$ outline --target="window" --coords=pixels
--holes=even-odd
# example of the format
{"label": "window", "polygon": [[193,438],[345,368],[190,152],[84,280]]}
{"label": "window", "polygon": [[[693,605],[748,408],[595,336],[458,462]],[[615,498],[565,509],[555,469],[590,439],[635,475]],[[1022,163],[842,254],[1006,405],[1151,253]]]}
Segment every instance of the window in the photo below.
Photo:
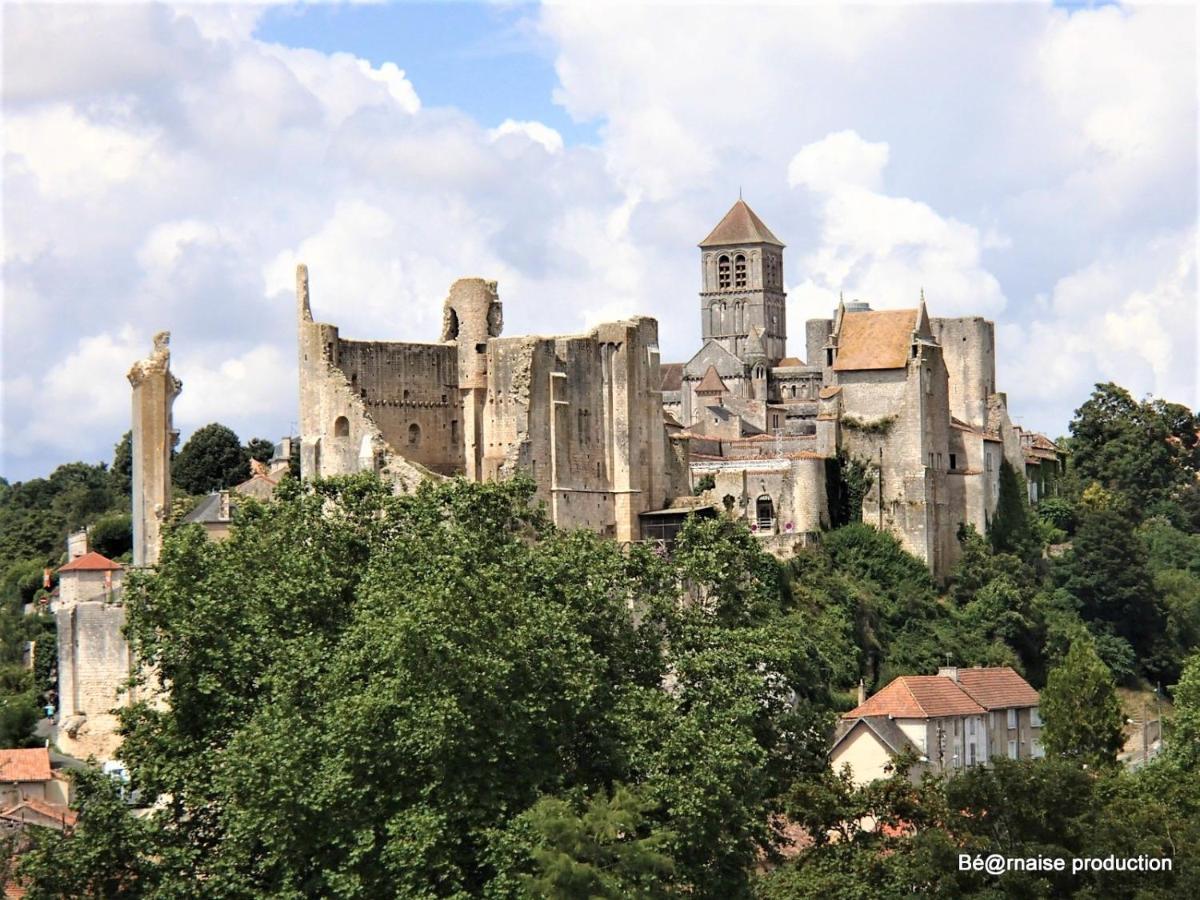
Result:
{"label": "window", "polygon": [[926,394],[932,394],[933,390],[932,373],[930,368],[925,368]]}
{"label": "window", "polygon": [[1030,710],[1030,723],[1032,727],[1041,727],[1043,724],[1040,714],[1040,709],[1036,707]]}
{"label": "window", "polygon": [[419,425],[414,423],[409,426],[408,433],[408,444],[412,447],[417,447],[420,445],[421,435],[421,431]]}
{"label": "window", "polygon": [[1018,728],[1018,722],[1017,711],[1014,707],[1007,710],[1007,727],[1009,730]]}
{"label": "window", "polygon": [[451,438],[451,443],[457,443],[458,439],[458,424],[457,420],[452,420],[450,424]]}
{"label": "window", "polygon": [[956,462],[956,453],[949,453],[949,467],[951,471],[956,470],[957,467]]}
{"label": "window", "polygon": [[968,732],[969,736],[974,737],[976,734],[977,720],[974,718],[969,718],[968,721]]}
{"label": "window", "polygon": [[975,742],[971,742],[968,747],[968,765],[973,766],[977,765],[977,751]]}
{"label": "window", "polygon": [[1036,759],[1042,758],[1045,754],[1044,749],[1040,741],[1034,740],[1031,743],[1031,756]]}
{"label": "window", "polygon": [[935,458],[933,452],[929,452],[929,468],[932,469],[934,468]]}
{"label": "window", "polygon": [[1009,759],[1018,759],[1018,744],[1017,740],[1009,740],[1007,743],[1007,754]]}
{"label": "window", "polygon": [[989,712],[989,731],[996,729],[996,716],[994,711]]}
{"label": "window", "polygon": [[943,459],[941,453],[937,453],[937,469],[940,470],[942,469]]}
{"label": "window", "polygon": [[349,426],[348,419],[344,416],[339,416],[335,421],[333,431],[335,437],[348,437],[349,433]]}
{"label": "window", "polygon": [[956,737],[960,734],[960,729],[961,721],[957,717],[954,721],[954,727],[953,732]]}
{"label": "window", "polygon": [[827,361],[827,366],[833,366],[834,362],[834,349],[829,347],[826,351]]}
{"label": "window", "polygon": [[731,287],[731,279],[730,258],[726,255],[721,255],[718,261],[718,288],[725,291]]}
{"label": "window", "polygon": [[737,288],[747,288],[747,276],[746,259],[743,254],[738,254],[735,258],[735,277],[734,286]]}

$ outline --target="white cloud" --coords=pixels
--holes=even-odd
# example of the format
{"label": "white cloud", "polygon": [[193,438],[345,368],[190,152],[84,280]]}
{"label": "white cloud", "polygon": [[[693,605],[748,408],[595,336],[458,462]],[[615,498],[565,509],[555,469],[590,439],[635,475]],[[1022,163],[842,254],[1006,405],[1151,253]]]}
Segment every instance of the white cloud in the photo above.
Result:
{"label": "white cloud", "polygon": [[792,159],[788,167],[788,183],[792,186],[803,186],[819,192],[829,192],[848,187],[859,187],[876,191],[882,186],[882,176],[888,160],[889,150],[887,142],[873,143],[865,140],[852,130],[844,130],[832,134],[801,149]]}
{"label": "white cloud", "polygon": [[499,280],[508,334],[572,332],[605,318],[640,313],[658,316],[664,359],[684,359],[699,343],[697,243],[732,203],[739,189],[787,246],[791,352],[802,356],[803,319],[830,313],[839,290],[885,308],[912,304],[923,286],[933,315],[982,314],[998,318],[1000,380],[1016,415],[1058,431],[1093,381],[1115,379],[1137,393],[1154,390],[1194,403],[1196,160],[1196,10],[1164,6],[1072,11],[1032,5],[722,6],[546,6],[537,13],[541,34],[554,47],[558,99],[569,114],[596,125],[597,145],[576,147],[548,125],[494,110],[494,130],[456,109],[425,105],[405,73],[417,63],[282,47],[254,39],[259,7],[128,5],[11,7],[4,11],[4,476],[20,478],[73,458],[108,458],[129,417],[125,372],[156,330],[171,329],[177,370],[187,386],[178,408],[185,429],[220,419],[245,435],[279,436],[295,416],[293,284],[295,262],[310,264],[315,314],[354,338],[436,338],[442,299],[454,278],[473,274]]}
{"label": "white cloud", "polygon": [[503,121],[500,126],[488,132],[489,139],[494,142],[511,135],[521,136],[529,141],[541,146],[549,153],[561,153],[564,146],[561,134],[554,129],[540,122],[534,121],[518,121],[510,118]]}

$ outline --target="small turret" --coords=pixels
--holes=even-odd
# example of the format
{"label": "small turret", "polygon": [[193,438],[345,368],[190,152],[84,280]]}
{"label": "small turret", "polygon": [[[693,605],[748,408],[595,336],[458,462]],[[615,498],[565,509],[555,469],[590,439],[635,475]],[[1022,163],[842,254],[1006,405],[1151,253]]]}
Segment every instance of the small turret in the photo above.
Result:
{"label": "small turret", "polygon": [[493,337],[499,337],[502,329],[502,307],[498,297],[496,282],[477,278],[466,278],[455,281],[444,304],[443,325],[441,341],[458,343],[459,389],[487,389],[487,341]]}

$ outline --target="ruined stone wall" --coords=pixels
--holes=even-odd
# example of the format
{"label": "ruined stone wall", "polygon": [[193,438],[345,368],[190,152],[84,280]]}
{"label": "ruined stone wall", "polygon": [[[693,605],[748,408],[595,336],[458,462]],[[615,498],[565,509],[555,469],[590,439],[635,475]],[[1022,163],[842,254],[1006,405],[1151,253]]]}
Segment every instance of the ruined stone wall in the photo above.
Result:
{"label": "ruined stone wall", "polygon": [[962,421],[979,428],[986,426],[988,397],[995,392],[995,354],[994,323],[980,317],[962,317],[958,318],[934,318],[930,320],[931,329],[942,350],[949,378],[951,414]]}
{"label": "ruined stone wall", "polygon": [[133,698],[121,691],[131,672],[131,652],[122,632],[125,620],[124,607],[99,601],[89,601],[59,610],[56,614],[58,637],[59,705],[59,747],[65,751],[97,756],[103,759],[113,758],[120,741],[116,731],[117,722],[113,710],[130,702]]}
{"label": "ruined stone wall", "polygon": [[301,264],[297,269],[298,354],[302,477],[326,477],[363,471],[374,471],[392,479],[400,490],[412,490],[424,478],[434,476],[432,471],[414,460],[407,459],[391,446],[369,412],[361,391],[339,367],[342,343],[336,326],[312,321],[307,268]]}
{"label": "ruined stone wall", "polygon": [[[714,476],[714,487],[704,493],[704,497],[720,509],[724,509],[727,496],[733,498],[733,516],[753,524],[756,535],[764,538],[774,535],[799,539],[805,535],[818,533],[829,524],[824,460],[819,458],[786,458],[743,460],[697,460],[692,463],[692,476],[697,480],[707,475]],[[770,497],[775,514],[774,526],[770,531],[759,529],[755,521],[757,500],[764,495]]]}
{"label": "ruined stone wall", "polygon": [[351,392],[357,391],[365,411],[390,447],[409,460],[420,464],[439,474],[462,474],[464,454],[457,381],[458,373],[457,348],[452,344],[430,344],[350,341],[338,339],[334,364],[348,381]]}

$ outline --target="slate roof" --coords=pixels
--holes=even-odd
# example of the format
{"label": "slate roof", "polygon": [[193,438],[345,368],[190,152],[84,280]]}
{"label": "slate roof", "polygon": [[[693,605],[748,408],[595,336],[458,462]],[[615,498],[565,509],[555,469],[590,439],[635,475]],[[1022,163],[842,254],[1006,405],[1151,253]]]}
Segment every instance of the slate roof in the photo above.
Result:
{"label": "slate roof", "polygon": [[833,367],[834,371],[847,371],[905,368],[917,321],[918,309],[848,312],[843,313],[837,344],[837,354]]}
{"label": "slate roof", "polygon": [[[184,524],[229,522],[231,517],[222,516],[222,496],[220,491],[209,494],[205,497],[186,515],[181,519]],[[230,511],[232,515],[232,505]]]}
{"label": "slate roof", "polygon": [[46,747],[27,749],[0,749],[0,783],[48,781],[52,778],[49,753]]}
{"label": "slate roof", "polygon": [[986,668],[963,668],[958,670],[958,683],[975,701],[988,710],[1016,707],[1033,707],[1039,704],[1039,694],[1029,683],[1010,667],[990,667]]}
{"label": "slate roof", "polygon": [[682,378],[684,367],[684,363],[669,363],[660,365],[661,383],[660,389],[663,391],[677,391],[681,390],[682,384]]}
{"label": "slate roof", "polygon": [[718,373],[715,366],[710,365],[704,376],[695,389],[696,393],[728,393],[728,388]]}
{"label": "slate roof", "polygon": [[698,246],[703,247],[711,247],[743,244],[764,243],[771,244],[781,248],[785,246],[770,230],[745,202],[739,199],[731,208],[707,237]]}
{"label": "slate roof", "polygon": [[121,565],[95,551],[91,551],[83,555],[59,568],[57,572],[90,571],[113,571],[123,569]]}
{"label": "slate roof", "polygon": [[951,678],[937,675],[927,676],[900,676],[854,709],[842,715],[843,719],[852,719],[873,716],[885,716],[923,719],[946,716],[983,714],[986,710]]}

